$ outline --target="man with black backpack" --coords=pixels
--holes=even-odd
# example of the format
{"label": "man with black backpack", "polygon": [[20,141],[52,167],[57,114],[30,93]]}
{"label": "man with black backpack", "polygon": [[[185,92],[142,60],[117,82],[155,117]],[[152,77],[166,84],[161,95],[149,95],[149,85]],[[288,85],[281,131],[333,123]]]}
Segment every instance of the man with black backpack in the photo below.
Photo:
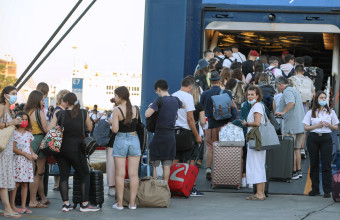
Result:
{"label": "man with black backpack", "polygon": [[[168,85],[166,80],[160,79],[155,83],[154,88],[158,96],[149,107],[145,112],[145,116],[147,119],[147,130],[153,129],[154,135],[151,142],[149,146],[150,156],[150,162],[154,168],[154,177],[157,178],[157,174],[155,171],[156,167],[158,167],[162,162],[163,172],[163,180],[168,181],[170,173],[170,168],[174,159],[175,159],[176,153],[175,125],[177,116],[177,112],[180,108],[184,107],[182,102],[176,97],[170,95],[168,91]],[[150,125],[151,122],[154,125]],[[153,126],[153,128],[149,127]]]}
{"label": "man with black backpack", "polygon": [[225,58],[226,57],[222,54],[222,50],[218,47],[215,47],[213,51],[216,61],[217,59],[217,64],[215,66],[216,71],[221,72],[221,71],[223,68],[223,62]]}
{"label": "man with black backpack", "polygon": [[316,92],[323,89],[324,85],[323,83],[324,73],[322,69],[317,67],[312,67],[312,57],[308,56],[304,56],[304,63],[305,69],[308,73],[308,77],[314,82],[315,90]]}
{"label": "man with black backpack", "polygon": [[233,56],[232,50],[229,46],[228,48],[225,48],[224,51],[226,56],[224,60],[222,66],[223,64],[223,68],[224,67],[230,68],[230,67],[233,63],[237,62],[237,59],[234,57]]}
{"label": "man with black backpack", "polygon": [[[211,168],[213,156],[213,142],[219,140],[219,136],[218,136],[220,128],[226,124],[233,121],[237,117],[237,112],[235,104],[232,100],[232,96],[231,92],[227,90],[221,91],[220,84],[221,77],[217,71],[212,71],[210,79],[211,85],[210,89],[203,92],[201,98],[200,103],[204,106],[205,110],[205,114],[208,119],[208,129],[205,130],[206,144],[206,168],[207,166],[206,174],[206,178],[211,181]],[[214,117],[214,105],[212,97],[222,93],[227,93],[230,101],[231,100],[232,105],[230,108],[231,117],[227,119],[222,119],[218,118],[218,119]],[[224,101],[225,103],[229,100],[225,99]]]}

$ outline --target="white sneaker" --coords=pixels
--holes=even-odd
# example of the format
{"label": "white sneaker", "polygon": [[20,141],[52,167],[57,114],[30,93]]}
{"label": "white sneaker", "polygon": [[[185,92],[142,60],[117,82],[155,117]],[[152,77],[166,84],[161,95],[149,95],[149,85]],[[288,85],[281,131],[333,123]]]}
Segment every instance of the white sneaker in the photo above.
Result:
{"label": "white sneaker", "polygon": [[113,188],[109,188],[108,195],[114,197],[116,193],[116,191],[114,187]]}
{"label": "white sneaker", "polygon": [[248,184],[248,188],[253,189],[253,184]]}
{"label": "white sneaker", "polygon": [[246,178],[242,178],[241,188],[242,187],[243,188],[247,187]]}
{"label": "white sneaker", "polygon": [[137,206],[136,203],[134,207],[131,207],[129,203],[128,208],[131,210],[136,210]]}
{"label": "white sneaker", "polygon": [[[120,207],[119,208],[118,203],[114,204],[112,207],[113,209],[122,210],[124,209],[124,207]],[[130,208],[130,207],[129,206],[129,208]]]}

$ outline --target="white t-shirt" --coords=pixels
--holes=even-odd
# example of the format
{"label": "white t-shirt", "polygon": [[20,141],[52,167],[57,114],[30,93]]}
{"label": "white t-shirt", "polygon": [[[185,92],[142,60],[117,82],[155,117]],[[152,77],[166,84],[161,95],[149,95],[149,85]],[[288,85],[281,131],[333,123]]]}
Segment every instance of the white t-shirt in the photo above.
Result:
{"label": "white t-shirt", "polygon": [[245,80],[248,85],[251,81],[252,79],[252,77],[254,73],[248,73]]}
{"label": "white t-shirt", "polygon": [[228,57],[230,58],[225,58],[225,60],[223,62],[223,66],[229,68],[230,68],[231,64],[235,61],[235,58],[233,57]]}
{"label": "white t-shirt", "polygon": [[[261,118],[261,124],[264,124],[265,122],[265,118],[264,114],[265,114],[264,110],[264,106],[260,103],[256,103],[251,109],[249,113],[247,118],[247,122],[250,123],[255,121],[255,118],[254,113],[256,113],[256,112],[262,115]],[[252,128],[254,127],[248,127],[248,133]]]}
{"label": "white t-shirt", "polygon": [[283,71],[278,68],[273,66],[270,66],[266,69],[271,70],[274,68],[276,68],[272,71],[275,77],[276,78],[283,75],[282,72]]}
{"label": "white t-shirt", "polygon": [[247,60],[245,56],[245,55],[240,52],[237,52],[233,53],[233,58],[234,56],[237,60],[237,62],[241,62],[242,63]]}
{"label": "white t-shirt", "polygon": [[[329,115],[325,109],[323,111],[319,113],[319,111],[316,112],[316,118],[312,118],[312,110],[309,110],[306,114],[303,120],[303,124],[309,125],[309,126],[318,124],[321,121],[323,121],[333,125],[339,124],[339,121],[336,114],[334,110],[331,110],[331,112]],[[329,128],[324,126],[321,128],[317,128],[311,131],[311,132],[318,133],[330,133],[333,131]]]}
{"label": "white t-shirt", "polygon": [[187,118],[187,112],[194,111],[195,111],[195,109],[194,100],[192,95],[186,92],[180,90],[176,92],[171,95],[178,97],[181,102],[185,104],[186,107],[184,108],[180,108],[178,111],[178,115],[175,126],[178,126],[186,129],[191,130],[188,123]]}
{"label": "white t-shirt", "polygon": [[[89,115],[93,120],[97,120],[99,117],[100,119],[100,117],[99,113],[95,114],[96,113],[92,113]],[[97,121],[96,125],[98,123]]]}

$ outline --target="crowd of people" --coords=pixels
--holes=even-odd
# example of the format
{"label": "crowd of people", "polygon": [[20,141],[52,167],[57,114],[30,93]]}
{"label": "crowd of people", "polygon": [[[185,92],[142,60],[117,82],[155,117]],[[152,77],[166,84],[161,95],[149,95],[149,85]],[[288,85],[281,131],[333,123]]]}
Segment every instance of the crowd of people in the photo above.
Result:
{"label": "crowd of people", "polygon": [[[323,90],[323,70],[312,66],[311,56],[295,57],[287,52],[282,53],[282,59],[274,56],[259,55],[257,51],[251,50],[246,58],[235,46],[223,50],[217,47],[212,51],[205,51],[203,59],[199,60],[194,74],[184,78],[177,92],[170,95],[167,80],[159,79],[153,86],[158,97],[153,101],[145,112],[145,117],[149,118],[154,114],[158,114],[154,135],[149,145],[150,164],[154,167],[154,178],[157,178],[156,169],[162,163],[164,181],[169,181],[171,164],[182,162],[194,165],[197,157],[197,165],[201,165],[204,151],[206,160],[206,178],[209,182],[212,178],[213,154],[213,143],[219,140],[219,132],[222,127],[231,123],[242,128],[245,136],[253,129],[265,123],[265,117],[269,118],[271,122],[283,136],[292,136],[294,140],[294,167],[292,171],[292,179],[297,180],[302,177],[301,156],[305,159],[306,149],[304,149],[306,139],[311,166],[310,173],[312,184],[309,196],[319,195],[319,157],[321,160],[324,197],[329,199],[331,190],[331,165],[332,147],[331,132],[338,129],[339,120],[327,101],[327,95]],[[81,212],[98,211],[99,207],[91,206],[89,202],[90,172],[85,154],[79,149],[86,131],[95,136],[96,129],[103,120],[110,126],[111,133],[116,134],[113,142],[107,141],[107,182],[110,196],[116,196],[118,202],[111,207],[118,210],[124,209],[123,204],[124,180],[126,173],[125,167],[127,162],[130,182],[130,203],[128,208],[133,210],[137,207],[135,201],[139,186],[138,171],[141,154],[140,144],[136,131],[137,121],[141,116],[138,109],[130,103],[128,88],[123,86],[115,89],[115,96],[111,101],[115,104],[112,112],[99,113],[97,104],[91,112],[88,108],[82,109],[75,94],[64,89],[58,93],[55,106],[45,107],[44,100],[48,95],[49,89],[47,83],[40,83],[35,90],[31,92],[26,103],[18,106],[12,111],[9,107],[17,102],[17,89],[12,86],[5,87],[2,91],[0,99],[0,129],[5,129],[13,125],[17,126],[6,148],[0,152],[0,182],[1,200],[5,208],[0,214],[16,218],[25,213],[33,213],[29,208],[47,208],[50,202],[45,195],[43,182],[47,157],[39,149],[45,134],[57,125],[62,125],[64,129],[61,152],[55,156],[60,172],[60,178],[56,177],[54,190],[59,190],[63,202],[61,211],[66,212],[73,209],[68,196],[70,170],[72,166],[80,179],[82,202],[80,208]],[[265,161],[266,151],[250,149],[246,142],[243,151],[243,167],[241,187],[252,187],[256,183],[257,193],[246,198],[249,200],[266,200],[264,192],[266,179]],[[225,93],[233,101],[229,109],[231,117],[220,120],[214,116],[215,108],[211,97]],[[22,208],[15,207],[15,198],[20,185]],[[195,186],[191,192],[191,196],[204,196]],[[28,209],[26,203],[28,190],[30,192]],[[206,150],[200,150],[203,143]],[[7,190],[11,190],[9,199]]]}

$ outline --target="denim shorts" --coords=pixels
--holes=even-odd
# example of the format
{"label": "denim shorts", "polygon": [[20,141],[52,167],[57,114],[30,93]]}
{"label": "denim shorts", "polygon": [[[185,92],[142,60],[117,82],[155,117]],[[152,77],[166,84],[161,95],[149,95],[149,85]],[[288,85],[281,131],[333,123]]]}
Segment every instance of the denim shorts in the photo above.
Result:
{"label": "denim shorts", "polygon": [[113,148],[112,156],[114,157],[118,157],[137,156],[141,156],[141,152],[139,139],[137,133],[135,132],[130,132],[126,133],[118,132],[115,137]]}

